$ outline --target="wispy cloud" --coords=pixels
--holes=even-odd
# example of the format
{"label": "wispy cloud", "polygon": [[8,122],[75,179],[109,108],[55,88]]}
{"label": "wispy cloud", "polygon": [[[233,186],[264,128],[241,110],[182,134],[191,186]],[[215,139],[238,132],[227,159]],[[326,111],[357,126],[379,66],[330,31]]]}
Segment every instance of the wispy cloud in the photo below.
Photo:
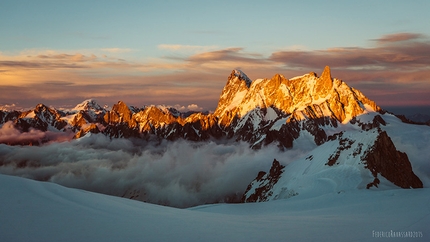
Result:
{"label": "wispy cloud", "polygon": [[36,58],[46,60],[67,60],[73,62],[79,62],[92,61],[98,58],[93,54],[89,55],[91,56],[86,56],[80,53],[72,54],[66,54],[62,53],[64,54],[41,54],[36,56]]}
{"label": "wispy cloud", "polygon": [[118,54],[116,53],[126,53],[134,51],[132,50],[134,49],[126,48],[102,48],[101,51],[106,52]]}
{"label": "wispy cloud", "polygon": [[194,55],[188,58],[189,61],[196,62],[218,61],[246,61],[244,62],[252,61],[256,61],[260,60],[258,58],[254,58],[249,54],[243,52],[243,48],[228,48],[226,49],[225,49],[213,51],[201,53]]}
{"label": "wispy cloud", "polygon": [[172,106],[176,109],[180,111],[204,111],[204,109],[198,105],[196,104],[183,105],[175,104],[177,105]]}
{"label": "wispy cloud", "polygon": [[384,45],[377,47],[370,48],[350,47],[352,48],[345,47],[332,49],[309,51],[283,51],[272,53],[270,60],[282,63],[287,66],[313,68],[328,65],[337,68],[342,68],[381,69],[400,68],[405,69],[421,67],[427,67],[430,63],[430,42],[414,42],[402,45]]}
{"label": "wispy cloud", "polygon": [[382,42],[382,43],[387,42],[394,42],[405,41],[414,40],[422,38],[424,38],[424,36],[423,34],[415,33],[394,33],[396,34],[391,34],[385,35],[377,39],[373,39],[373,41]]}

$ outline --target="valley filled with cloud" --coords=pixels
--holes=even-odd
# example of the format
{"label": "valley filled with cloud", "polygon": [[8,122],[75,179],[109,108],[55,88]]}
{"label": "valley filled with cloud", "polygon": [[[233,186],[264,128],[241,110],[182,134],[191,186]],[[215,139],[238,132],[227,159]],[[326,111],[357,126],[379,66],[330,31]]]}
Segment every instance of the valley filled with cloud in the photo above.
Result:
{"label": "valley filled with cloud", "polygon": [[186,207],[209,203],[228,202],[238,202],[247,186],[261,170],[268,170],[275,158],[285,164],[303,155],[303,151],[299,149],[292,150],[287,153],[281,153],[277,146],[267,147],[263,150],[251,150],[248,143],[234,142],[221,143],[217,142],[190,142],[182,140],[174,142],[164,141],[160,143],[129,139],[112,139],[101,134],[92,134],[91,136],[72,141],[56,142],[39,146],[11,146],[0,144],[0,173],[20,176],[37,180],[54,182],[64,186],[118,196],[132,197],[138,200],[178,207]]}

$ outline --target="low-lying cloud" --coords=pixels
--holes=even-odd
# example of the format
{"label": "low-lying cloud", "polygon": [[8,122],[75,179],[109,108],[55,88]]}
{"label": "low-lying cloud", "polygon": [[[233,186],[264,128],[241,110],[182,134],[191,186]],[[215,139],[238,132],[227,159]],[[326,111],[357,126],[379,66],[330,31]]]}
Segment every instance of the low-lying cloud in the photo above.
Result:
{"label": "low-lying cloud", "polygon": [[19,143],[26,143],[36,141],[40,141],[46,137],[45,133],[39,130],[34,129],[30,129],[29,132],[21,132],[15,128],[13,122],[9,121],[0,126],[0,143],[8,143],[12,144]]}
{"label": "low-lying cloud", "polygon": [[256,176],[260,170],[269,170],[274,157],[285,164],[302,155],[304,151],[298,150],[291,150],[287,153],[283,153],[275,146],[256,151],[249,148],[249,144],[236,142],[223,144],[213,142],[197,143],[180,140],[175,142],[164,141],[160,144],[145,143],[141,140],[111,139],[103,135],[99,134],[68,142],[54,143],[41,146],[11,146],[0,144],[0,173],[20,176],[38,180],[54,182],[65,186],[118,196],[123,196],[153,203],[179,207],[187,207],[201,204],[234,201],[241,197],[247,186]]}
{"label": "low-lying cloud", "polygon": [[3,143],[13,145],[17,145],[23,144],[27,145],[32,144],[39,144],[49,142],[58,142],[67,141],[73,139],[74,133],[70,131],[64,132],[57,132],[49,131],[43,132],[43,131],[32,128],[29,129],[28,132],[23,132],[15,127],[13,121],[9,121],[0,125],[0,144]]}

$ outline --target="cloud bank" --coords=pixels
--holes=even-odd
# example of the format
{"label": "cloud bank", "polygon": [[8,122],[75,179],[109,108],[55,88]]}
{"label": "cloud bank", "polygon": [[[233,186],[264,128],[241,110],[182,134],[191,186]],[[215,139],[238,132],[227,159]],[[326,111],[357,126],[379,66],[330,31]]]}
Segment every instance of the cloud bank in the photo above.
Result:
{"label": "cloud bank", "polygon": [[0,143],[11,143],[9,144],[21,143],[36,142],[40,141],[45,138],[45,133],[39,130],[34,129],[30,129],[29,132],[21,132],[15,128],[12,121],[9,121],[5,123],[0,127]]}
{"label": "cloud bank", "polygon": [[56,132],[48,131],[44,132],[36,129],[30,128],[28,132],[22,132],[14,127],[13,121],[9,121],[0,125],[0,144],[2,143],[14,145],[19,144],[40,144],[46,142],[64,141],[71,140],[74,134],[71,132]]}
{"label": "cloud bank", "polygon": [[201,143],[195,143],[184,141],[169,142],[165,141],[157,145],[145,143],[141,140],[110,139],[103,135],[91,135],[91,136],[68,142],[56,143],[40,146],[11,146],[0,144],[0,173],[20,176],[38,180],[54,182],[65,186],[118,196],[132,197],[136,199],[153,203],[179,207],[187,207],[200,204],[233,201],[242,195],[250,181],[254,179],[260,170],[269,170],[274,157],[285,164],[302,155],[304,151],[297,149],[282,154],[276,146],[257,151],[250,149],[246,143],[237,143],[221,144],[213,142]]}
{"label": "cloud bank", "polygon": [[165,44],[160,44],[153,48],[160,51],[170,51],[165,55],[157,58],[133,59],[128,54],[139,52],[125,48],[105,48],[93,52],[89,51],[67,53],[55,51],[31,51],[16,55],[7,55],[0,52],[0,71],[2,78],[0,104],[21,102],[20,106],[33,106],[38,103],[42,102],[48,105],[73,105],[85,99],[95,98],[107,104],[115,103],[120,100],[135,106],[157,104],[186,106],[193,103],[206,110],[214,110],[223,87],[232,69],[242,69],[251,79],[270,78],[278,72],[288,78],[313,71],[320,73],[327,64],[332,68],[332,75],[345,81],[350,85],[361,90],[364,94],[381,106],[408,105],[430,105],[428,97],[430,90],[430,38],[420,33],[394,33],[369,40],[369,46],[365,47],[350,46],[338,47],[316,50],[276,50],[271,53],[252,52],[242,47],[229,47]]}

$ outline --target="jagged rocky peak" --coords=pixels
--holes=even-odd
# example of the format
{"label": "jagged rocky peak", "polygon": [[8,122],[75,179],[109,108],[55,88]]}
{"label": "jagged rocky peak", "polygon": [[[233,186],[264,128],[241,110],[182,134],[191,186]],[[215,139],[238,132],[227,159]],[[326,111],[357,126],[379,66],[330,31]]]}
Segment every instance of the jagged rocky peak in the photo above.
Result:
{"label": "jagged rocky peak", "polygon": [[333,88],[333,80],[331,76],[330,66],[326,66],[322,74],[318,79],[315,84],[313,92],[315,96],[314,99],[323,98],[331,92]]}
{"label": "jagged rocky peak", "polygon": [[44,110],[46,110],[50,108],[45,105],[41,103],[40,103],[36,105],[35,110],[39,111]]}
{"label": "jagged rocky peak", "polygon": [[277,74],[279,73],[276,74],[270,79],[274,82],[280,84],[287,79],[281,74]]}
{"label": "jagged rocky peak", "polygon": [[137,126],[135,121],[132,117],[133,114],[129,108],[123,101],[119,101],[117,104],[113,105],[112,110],[108,112],[104,115],[104,121],[109,124],[116,123],[128,123],[129,126],[133,127]]}
{"label": "jagged rocky peak", "polygon": [[55,117],[60,116],[59,112],[56,109],[52,108],[49,107],[44,104],[40,103],[41,104],[37,104],[34,110],[30,110],[23,113],[29,113],[34,112],[34,114],[42,115],[46,116],[47,115],[51,115]]}
{"label": "jagged rocky peak", "polygon": [[132,116],[132,112],[127,104],[126,104],[122,101],[118,101],[118,103],[113,105],[112,110],[110,111],[123,115],[126,120],[127,118]]}
{"label": "jagged rocky peak", "polygon": [[220,124],[229,125],[235,117],[241,118],[251,111],[260,108],[265,108],[272,107],[281,111],[286,115],[292,114],[298,120],[328,117],[343,123],[349,122],[352,118],[365,112],[380,110],[375,103],[367,98],[359,91],[350,87],[343,81],[332,77],[330,67],[326,66],[319,78],[314,72],[289,79],[286,79],[283,75],[277,74],[270,79],[258,79],[253,81],[249,87],[245,82],[240,80],[236,75],[241,76],[234,70],[230,76],[227,83],[222,92],[218,106],[214,114],[221,119]]}
{"label": "jagged rocky peak", "polygon": [[139,123],[141,130],[144,131],[150,130],[153,127],[157,128],[164,125],[165,124],[169,124],[173,123],[177,121],[176,117],[172,114],[168,108],[162,106],[158,107],[153,105],[147,107],[143,110],[133,116],[137,123]]}
{"label": "jagged rocky peak", "polygon": [[[226,115],[228,116],[232,113],[234,113],[234,109],[240,104],[245,94],[247,93],[252,82],[242,71],[238,70],[233,70],[228,78],[226,85],[224,87],[219,100],[218,105],[214,113],[216,116],[221,117]],[[222,123],[229,124],[231,118],[226,118],[220,121]]]}
{"label": "jagged rocky peak", "polygon": [[326,66],[323,71],[321,76],[320,79],[324,81],[326,80],[328,81],[332,81],[331,73],[330,68],[329,66]]}
{"label": "jagged rocky peak", "polygon": [[229,80],[230,80],[236,77],[240,80],[245,82],[248,88],[249,88],[252,82],[252,80],[242,71],[238,69],[234,69],[231,74],[230,73]]}
{"label": "jagged rocky peak", "polygon": [[51,108],[41,103],[37,105],[36,106],[34,110],[30,110],[23,113],[27,113],[27,115],[32,112],[37,116],[40,118],[44,117],[46,119],[58,119],[62,116],[61,115],[60,111],[56,110],[55,108]]}

